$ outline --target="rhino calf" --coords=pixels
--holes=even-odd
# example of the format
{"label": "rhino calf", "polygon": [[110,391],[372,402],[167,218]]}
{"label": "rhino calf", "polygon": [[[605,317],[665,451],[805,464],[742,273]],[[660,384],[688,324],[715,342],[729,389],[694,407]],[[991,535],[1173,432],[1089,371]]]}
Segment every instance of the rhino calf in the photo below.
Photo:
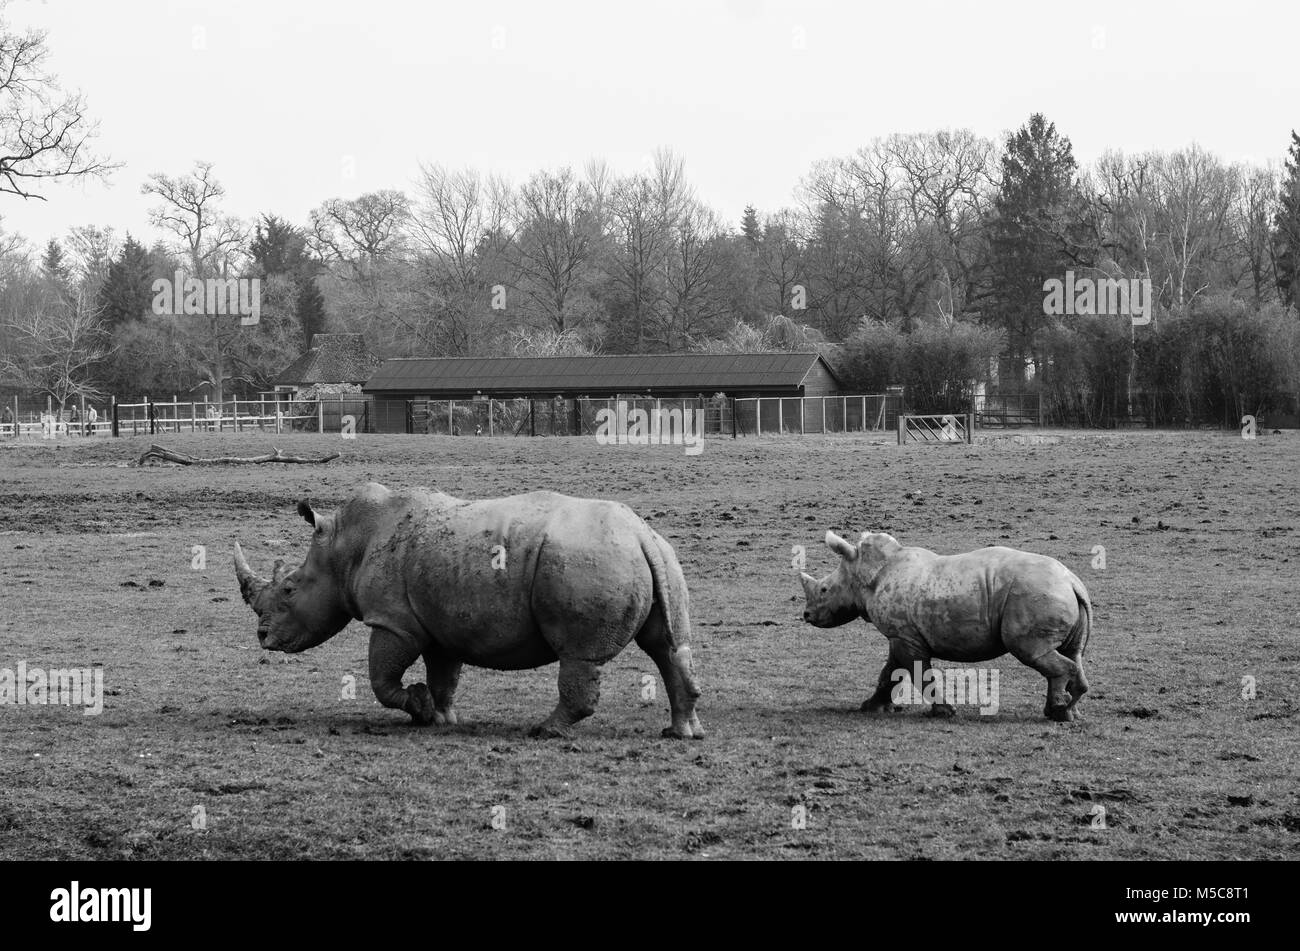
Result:
{"label": "rhino calf", "polygon": [[[842,558],[837,570],[820,580],[801,572],[806,601],[804,620],[818,627],[839,626],[861,616],[888,638],[889,653],[876,690],[861,706],[865,712],[892,710],[892,686],[915,669],[924,677],[932,659],[972,662],[986,661],[1009,653],[1048,679],[1046,716],[1057,721],[1074,720],[1074,707],[1089,687],[1083,669],[1083,653],[1091,630],[1091,603],[1082,581],[1054,558],[1003,547],[990,547],[946,557],[922,548],[903,546],[887,533],[863,533],[857,546],[828,531],[825,543]],[[935,703],[931,714],[950,717],[955,712],[949,704]]]}
{"label": "rhino calf", "polygon": [[[258,615],[258,639],[265,650],[299,652],[321,644],[356,619],[370,627],[369,666],[373,691],[383,706],[404,710],[418,723],[456,723],[452,700],[464,664],[503,670],[536,668],[559,660],[559,702],[548,718],[532,730],[533,735],[564,736],[572,725],[592,714],[598,701],[600,668],[633,640],[655,661],[665,684],[672,716],[664,736],[699,739],[705,735],[694,706],[699,695],[689,649],[688,592],[674,549],[623,504],[540,492],[475,502],[423,490],[396,492],[369,482],[333,513],[321,513],[302,500],[297,511],[315,529],[305,562],[291,572],[278,560],[270,580],[255,575],[236,540],[235,567],[243,598]],[[419,657],[424,659],[428,682],[403,687],[402,675]]]}

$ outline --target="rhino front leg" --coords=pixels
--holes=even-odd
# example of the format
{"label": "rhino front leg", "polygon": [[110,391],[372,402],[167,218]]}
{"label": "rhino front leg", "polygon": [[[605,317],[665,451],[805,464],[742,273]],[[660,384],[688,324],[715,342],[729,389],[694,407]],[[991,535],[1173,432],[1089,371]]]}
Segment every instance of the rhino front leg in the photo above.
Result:
{"label": "rhino front leg", "polygon": [[369,653],[369,666],[372,689],[376,697],[383,706],[403,710],[411,715],[414,722],[425,726],[435,721],[435,702],[426,684],[415,684],[408,688],[402,686],[402,676],[422,653],[413,637],[383,627],[372,626]]}
{"label": "rhino front leg", "polygon": [[455,725],[458,719],[452,707],[454,695],[459,681],[463,664],[458,660],[447,658],[433,652],[426,652],[424,656],[428,683],[431,690],[434,706],[433,723],[440,724]]}
{"label": "rhino front leg", "polygon": [[559,701],[555,709],[549,717],[530,731],[531,736],[549,738],[570,736],[573,725],[591,715],[594,711],[599,699],[600,670],[598,665],[591,661],[561,657],[558,677]]}
{"label": "rhino front leg", "polygon": [[913,658],[911,652],[898,639],[889,639],[889,655],[880,673],[876,690],[860,707],[861,711],[869,713],[895,712],[901,708],[893,701],[893,690],[903,680],[894,676],[895,670],[902,670],[910,679]]}

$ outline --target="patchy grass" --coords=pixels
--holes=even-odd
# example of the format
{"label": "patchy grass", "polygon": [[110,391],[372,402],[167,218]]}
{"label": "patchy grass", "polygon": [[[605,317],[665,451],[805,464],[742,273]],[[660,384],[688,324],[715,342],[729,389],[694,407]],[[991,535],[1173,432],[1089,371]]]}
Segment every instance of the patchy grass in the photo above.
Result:
{"label": "patchy grass", "polygon": [[[605,447],[575,439],[179,435],[156,440],[197,455],[344,451],[329,466],[127,467],[149,444],[146,438],[0,446],[0,667],[104,665],[108,695],[102,717],[57,707],[0,707],[0,858],[289,858],[1281,858],[1300,852],[1297,578],[1300,565],[1300,433],[1247,441],[1219,433],[1060,434],[1059,440],[900,448],[883,436],[715,439],[695,458],[676,448]],[[301,559],[309,531],[293,511],[300,496],[331,507],[366,479],[478,498],[540,488],[625,500],[675,545],[692,590],[693,650],[705,693],[699,710],[710,737],[694,744],[660,740],[667,704],[641,702],[641,675],[656,671],[635,645],[606,668],[601,706],[570,741],[529,741],[523,733],[553,706],[555,667],[508,674],[467,668],[458,697],[460,728],[417,728],[376,704],[368,686],[365,629],[356,623],[323,647],[297,657],[260,652],[229,563],[237,533],[256,566]],[[826,632],[803,625],[791,546],[805,545],[813,574],[833,565],[819,539],[829,527],[846,534],[872,528],[946,553],[1000,543],[1059,557],[1088,584],[1097,610],[1081,721],[1057,725],[1042,718],[1045,681],[1007,656],[1000,661],[1001,712],[989,718],[962,707],[956,720],[934,721],[915,710],[880,719],[857,713],[884,660],[885,640],[862,621]],[[191,569],[193,545],[206,546],[206,568]],[[1242,699],[1245,675],[1256,677],[1258,697]],[[807,828],[792,829],[793,807],[804,806]],[[1092,568],[1095,545],[1106,547],[1106,569]],[[1094,806],[1105,807],[1106,829],[1091,827]],[[342,699],[347,677],[356,678],[356,699]],[[191,828],[197,806],[206,817],[206,831]]]}

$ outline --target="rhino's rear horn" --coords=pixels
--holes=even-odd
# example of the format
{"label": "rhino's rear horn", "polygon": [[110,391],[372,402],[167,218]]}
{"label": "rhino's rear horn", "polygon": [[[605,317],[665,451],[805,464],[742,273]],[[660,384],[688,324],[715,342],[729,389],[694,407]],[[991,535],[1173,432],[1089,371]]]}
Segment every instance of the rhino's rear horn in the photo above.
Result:
{"label": "rhino's rear horn", "polygon": [[234,563],[243,599],[251,606],[259,593],[264,589],[269,582],[254,573],[244,555],[240,544],[236,541],[234,547]]}

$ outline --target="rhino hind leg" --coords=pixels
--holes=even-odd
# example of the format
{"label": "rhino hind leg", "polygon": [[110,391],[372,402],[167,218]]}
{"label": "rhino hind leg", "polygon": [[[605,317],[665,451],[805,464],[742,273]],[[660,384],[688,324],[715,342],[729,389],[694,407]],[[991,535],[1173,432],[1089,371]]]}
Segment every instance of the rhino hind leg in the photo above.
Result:
{"label": "rhino hind leg", "polygon": [[[1068,722],[1075,719],[1074,705],[1088,687],[1080,665],[1055,650],[1051,650],[1034,658],[1017,657],[1023,662],[1042,673],[1048,680],[1047,699],[1043,715],[1057,722]],[[1081,691],[1072,698],[1070,690],[1072,685]]]}
{"label": "rhino hind leg", "polygon": [[563,738],[571,735],[571,727],[594,713],[600,694],[600,669],[597,663],[587,660],[561,656],[558,680],[559,701],[555,709],[547,719],[530,730],[530,736],[545,738]]}
{"label": "rhino hind leg", "polygon": [[665,738],[680,739],[703,739],[706,735],[696,711],[696,704],[701,692],[695,679],[690,648],[684,645],[675,648],[669,639],[661,621],[657,621],[657,607],[636,639],[637,643],[654,662],[660,673],[669,699],[671,725],[663,730],[661,735]]}

